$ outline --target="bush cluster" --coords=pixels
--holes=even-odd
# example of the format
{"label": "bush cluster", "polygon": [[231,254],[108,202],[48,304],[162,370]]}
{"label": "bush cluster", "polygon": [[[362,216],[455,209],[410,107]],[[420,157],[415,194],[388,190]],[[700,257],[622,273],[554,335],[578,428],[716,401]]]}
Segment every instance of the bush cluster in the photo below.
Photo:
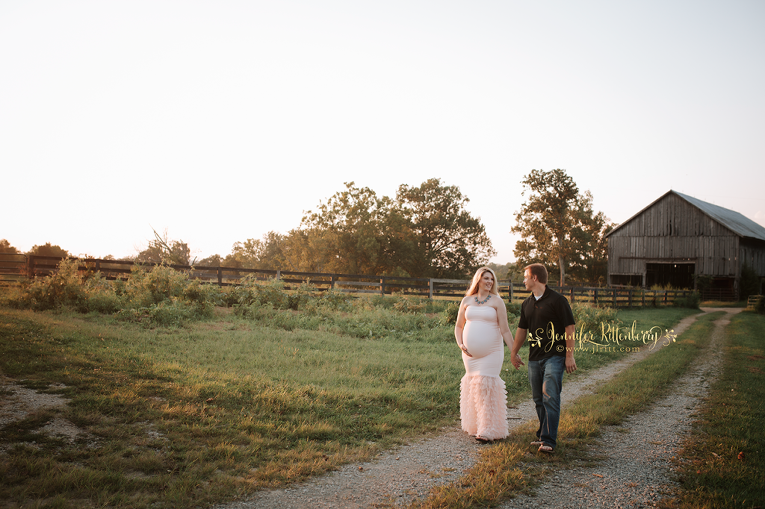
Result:
{"label": "bush cluster", "polygon": [[[289,330],[297,329],[322,330],[364,338],[378,338],[395,334],[420,338],[437,337],[452,339],[449,329],[455,325],[460,302],[450,301],[436,301],[404,294],[388,296],[374,295],[355,298],[339,290],[320,291],[315,285],[304,283],[287,289],[281,280],[260,281],[253,276],[244,277],[240,285],[224,288],[189,279],[188,274],[165,265],[146,268],[135,266],[126,280],[107,281],[100,273],[81,269],[79,260],[63,260],[54,274],[27,282],[5,302],[13,307],[37,310],[68,308],[84,313],[93,312],[113,315],[118,319],[150,326],[180,326],[189,321],[211,317],[216,306],[232,307],[236,316]],[[578,327],[591,328],[615,320],[615,310],[574,303],[572,307]],[[517,326],[521,303],[506,303],[508,319],[511,328]]]}
{"label": "bush cluster", "polygon": [[759,299],[755,307],[755,311],[760,314],[765,314],[765,297]]}
{"label": "bush cluster", "polygon": [[692,292],[683,297],[675,298],[672,304],[674,307],[678,307],[694,309],[699,309],[701,301],[701,297],[699,292]]}
{"label": "bush cluster", "polygon": [[135,266],[126,280],[108,281],[98,272],[81,269],[79,259],[61,260],[56,272],[44,278],[37,278],[25,283],[5,300],[8,305],[21,309],[44,310],[67,308],[83,313],[94,312],[104,314],[114,314],[118,319],[162,326],[179,325],[188,320],[212,316],[214,306],[222,302],[222,295],[217,287],[190,280],[187,275],[162,264],[149,269]]}
{"label": "bush cluster", "polygon": [[232,288],[226,301],[235,309],[235,313],[246,318],[253,313],[258,313],[261,308],[280,310],[304,311],[310,315],[323,310],[342,310],[348,308],[352,299],[349,295],[334,289],[323,292],[310,283],[303,283],[288,291],[281,280],[258,281],[255,276],[247,276],[242,280],[240,285]]}

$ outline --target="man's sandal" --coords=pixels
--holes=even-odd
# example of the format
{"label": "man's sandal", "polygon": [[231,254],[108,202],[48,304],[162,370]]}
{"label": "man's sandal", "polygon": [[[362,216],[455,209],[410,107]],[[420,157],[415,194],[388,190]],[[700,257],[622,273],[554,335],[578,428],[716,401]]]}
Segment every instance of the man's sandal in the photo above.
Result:
{"label": "man's sandal", "polygon": [[530,445],[535,446],[540,446],[544,444],[544,442],[540,441],[541,440],[531,441]]}
{"label": "man's sandal", "polygon": [[554,448],[548,445],[544,444],[543,444],[539,447],[538,451],[541,452],[551,454],[554,452]]}

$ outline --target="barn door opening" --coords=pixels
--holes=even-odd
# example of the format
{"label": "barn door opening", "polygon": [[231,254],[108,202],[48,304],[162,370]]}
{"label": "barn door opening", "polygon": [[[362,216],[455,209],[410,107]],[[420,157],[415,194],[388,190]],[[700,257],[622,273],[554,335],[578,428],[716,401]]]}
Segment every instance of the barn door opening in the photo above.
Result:
{"label": "barn door opening", "polygon": [[664,286],[670,285],[674,288],[681,289],[693,289],[694,285],[695,263],[646,263],[646,287],[650,288],[655,285]]}

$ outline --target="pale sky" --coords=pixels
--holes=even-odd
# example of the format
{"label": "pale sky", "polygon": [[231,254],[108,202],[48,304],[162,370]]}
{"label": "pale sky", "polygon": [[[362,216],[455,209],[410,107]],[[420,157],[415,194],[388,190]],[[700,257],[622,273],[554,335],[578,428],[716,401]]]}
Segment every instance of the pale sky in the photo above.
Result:
{"label": "pale sky", "polygon": [[458,187],[470,200],[468,211],[481,218],[498,253],[492,262],[510,262],[516,240],[509,232],[523,199],[521,181],[532,169],[565,169],[581,189],[593,192],[595,209],[619,224],[671,189],[739,212],[762,225],[765,218],[765,1],[645,1],[390,0],[148,1],[0,1],[0,236],[22,251],[50,241],[79,256],[134,255],[153,238],[152,228],[188,243],[197,258],[230,254],[233,243],[298,227],[303,214],[342,189],[347,180],[392,197],[400,184],[416,186],[433,176]]}

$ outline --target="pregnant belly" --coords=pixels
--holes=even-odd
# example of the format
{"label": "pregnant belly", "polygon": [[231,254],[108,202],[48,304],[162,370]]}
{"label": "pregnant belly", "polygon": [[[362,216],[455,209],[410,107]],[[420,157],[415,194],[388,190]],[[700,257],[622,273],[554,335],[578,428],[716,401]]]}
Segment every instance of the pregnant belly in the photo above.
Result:
{"label": "pregnant belly", "polygon": [[465,326],[463,339],[466,346],[473,358],[479,358],[484,357],[502,348],[501,343],[501,338],[498,327],[494,324],[490,324],[478,321],[470,321]]}

